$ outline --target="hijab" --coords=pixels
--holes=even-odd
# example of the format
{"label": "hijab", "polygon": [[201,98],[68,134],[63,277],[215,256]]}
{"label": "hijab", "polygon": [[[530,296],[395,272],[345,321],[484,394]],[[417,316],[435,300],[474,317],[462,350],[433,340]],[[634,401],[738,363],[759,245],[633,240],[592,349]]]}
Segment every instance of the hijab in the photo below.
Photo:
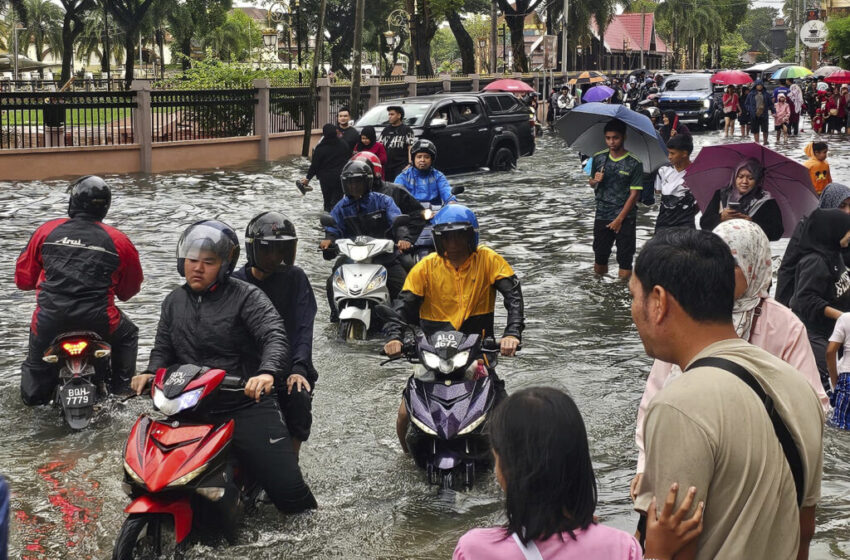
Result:
{"label": "hijab", "polygon": [[790,86],[789,95],[791,101],[794,106],[795,113],[800,113],[804,103],[802,90],[798,84],[795,83]]}
{"label": "hijab", "polygon": [[360,132],[361,136],[367,137],[370,141],[369,147],[370,146],[374,145],[376,142],[376,135],[375,128],[370,125],[364,127]]}
{"label": "hijab", "polygon": [[[764,168],[757,160],[750,158],[742,161],[735,169],[732,176],[730,185],[721,191],[721,201],[724,208],[728,206],[728,202],[739,202],[740,206],[739,211],[752,217],[763,204],[773,197],[763,189],[764,177]],[[735,185],[737,176],[741,170],[746,170],[750,172],[755,180],[755,185],[750,191],[743,195],[741,195]]]}
{"label": "hijab", "polygon": [[832,272],[839,274],[845,269],[841,253],[840,241],[850,229],[850,216],[839,209],[819,209],[813,211],[809,217],[804,223],[799,246],[802,254],[813,253],[819,253],[827,262]]}
{"label": "hijab", "polygon": [[769,297],[769,290],[772,280],[772,264],[769,240],[761,227],[751,221],[736,219],[723,222],[713,230],[729,247],[737,265],[742,271],[747,282],[747,290],[734,302],[733,313],[733,322],[737,333],[743,340],[749,340],[756,309],[763,299]]}
{"label": "hijab", "polygon": [[680,124],[678,120],[678,116],[674,110],[667,110],[662,112],[662,115],[667,118],[669,123],[662,126],[659,131],[659,134],[665,143],[670,139],[672,130],[676,130],[678,135],[680,132]]}
{"label": "hijab", "polygon": [[826,186],[821,195],[819,203],[819,208],[824,209],[834,209],[839,208],[840,205],[845,199],[850,198],[850,187],[842,184],[833,182]]}

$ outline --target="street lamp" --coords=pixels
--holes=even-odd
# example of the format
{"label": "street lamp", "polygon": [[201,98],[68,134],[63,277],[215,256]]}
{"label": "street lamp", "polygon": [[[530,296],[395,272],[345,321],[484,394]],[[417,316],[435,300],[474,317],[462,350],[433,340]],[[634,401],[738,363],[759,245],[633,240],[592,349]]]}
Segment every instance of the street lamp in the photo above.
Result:
{"label": "street lamp", "polygon": [[263,31],[262,39],[267,51],[269,51],[274,58],[278,58],[277,55],[277,51],[278,35],[276,30],[271,29],[267,29]]}
{"label": "street lamp", "polygon": [[[400,35],[404,29],[408,29],[409,36],[412,37],[409,26],[412,26],[412,22],[407,11],[400,9],[395,9],[387,17],[387,24],[390,31],[397,40],[401,41]],[[408,60],[408,73],[412,72],[416,75],[416,67],[419,63],[416,57],[415,47],[411,41],[411,52],[415,62],[412,69]]]}
{"label": "street lamp", "polygon": [[283,2],[277,2],[269,8],[269,16],[270,20],[277,24],[277,28],[281,33],[283,30],[283,22],[286,21],[287,60],[289,69],[292,69],[291,37],[292,33],[292,12],[288,4]]}
{"label": "street lamp", "polygon": [[[487,38],[483,37],[478,37],[479,57],[479,73],[483,73],[482,71],[485,64],[485,58],[487,57],[488,49],[487,51],[488,42]],[[489,61],[486,65],[489,66]]]}

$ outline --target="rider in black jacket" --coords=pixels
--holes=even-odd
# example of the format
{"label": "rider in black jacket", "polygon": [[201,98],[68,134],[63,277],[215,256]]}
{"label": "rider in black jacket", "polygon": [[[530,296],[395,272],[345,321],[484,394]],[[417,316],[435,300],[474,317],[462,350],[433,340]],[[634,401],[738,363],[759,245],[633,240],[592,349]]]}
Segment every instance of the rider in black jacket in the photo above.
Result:
{"label": "rider in black jacket", "polygon": [[172,291],[164,301],[155,341],[145,373],[133,378],[132,386],[139,395],[152,374],[159,369],[178,364],[193,364],[223,369],[245,380],[244,394],[220,392],[211,420],[235,419],[234,446],[240,461],[260,483],[279,510],[292,513],[317,507],[315,499],[304,481],[276,398],[268,396],[274,386],[285,386],[283,372],[288,371],[289,351],[283,322],[270,301],[258,288],[230,277],[239,254],[238,238],[231,228],[222,222],[210,220],[193,224],[183,233],[178,244],[178,271],[186,278],[186,284]]}

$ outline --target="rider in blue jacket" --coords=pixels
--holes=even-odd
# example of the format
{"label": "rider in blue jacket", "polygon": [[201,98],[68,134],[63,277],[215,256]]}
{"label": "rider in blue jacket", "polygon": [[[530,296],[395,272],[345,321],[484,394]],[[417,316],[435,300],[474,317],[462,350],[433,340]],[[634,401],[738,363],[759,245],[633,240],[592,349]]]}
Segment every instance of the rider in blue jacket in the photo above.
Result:
{"label": "rider in blue jacket", "polygon": [[419,201],[439,205],[456,200],[451,191],[451,187],[444,174],[433,167],[437,154],[436,147],[433,142],[425,139],[419,139],[413,145],[411,151],[411,157],[413,161],[413,166],[407,168],[396,177],[394,182],[404,187]]}

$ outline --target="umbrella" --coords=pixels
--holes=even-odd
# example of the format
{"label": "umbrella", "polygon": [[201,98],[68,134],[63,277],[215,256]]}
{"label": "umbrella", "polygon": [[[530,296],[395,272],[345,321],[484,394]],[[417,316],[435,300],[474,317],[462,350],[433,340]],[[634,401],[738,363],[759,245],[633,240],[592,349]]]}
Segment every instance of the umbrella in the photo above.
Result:
{"label": "umbrella", "polygon": [[828,76],[832,73],[838,70],[841,70],[841,68],[837,66],[824,66],[815,70],[813,73],[814,77],[823,78]]}
{"label": "umbrella", "polygon": [[582,71],[577,77],[570,79],[568,83],[571,85],[579,85],[599,83],[607,81],[607,77],[603,74],[597,71]]}
{"label": "umbrella", "polygon": [[850,71],[841,69],[831,73],[831,74],[824,79],[825,82],[830,83],[841,83],[843,84],[850,83]]}
{"label": "umbrella", "polygon": [[535,92],[534,88],[519,80],[511,79],[499,79],[489,84],[483,88],[486,91],[524,92]]}
{"label": "umbrella", "polygon": [[748,73],[738,70],[729,70],[715,73],[710,80],[712,84],[723,85],[743,85],[753,82],[753,78]]}
{"label": "umbrella", "polygon": [[614,94],[614,90],[611,88],[603,85],[599,85],[588,89],[582,96],[582,102],[600,102],[609,99]]}
{"label": "umbrella", "polygon": [[783,237],[790,237],[800,220],[818,206],[818,199],[813,188],[808,170],[801,164],[757,143],[744,143],[707,146],[702,149],[692,165],[688,167],[685,178],[685,182],[697,200],[701,209],[704,211],[717,189],[730,185],[735,168],[745,159],[752,158],[760,162],[764,167],[764,189],[776,199],[782,214],[784,230]]}
{"label": "umbrella", "polygon": [[618,119],[624,122],[628,128],[625,141],[625,148],[641,160],[646,173],[653,171],[667,162],[668,151],[651,122],[647,117],[619,104],[585,103],[573,109],[568,114],[556,121],[555,128],[559,135],[572,147],[586,154],[593,154],[607,148],[603,131],[606,124],[613,119]]}
{"label": "umbrella", "polygon": [[784,79],[792,79],[803,78],[813,74],[813,72],[807,68],[800,66],[789,66],[780,69],[772,74],[771,79],[777,80]]}

